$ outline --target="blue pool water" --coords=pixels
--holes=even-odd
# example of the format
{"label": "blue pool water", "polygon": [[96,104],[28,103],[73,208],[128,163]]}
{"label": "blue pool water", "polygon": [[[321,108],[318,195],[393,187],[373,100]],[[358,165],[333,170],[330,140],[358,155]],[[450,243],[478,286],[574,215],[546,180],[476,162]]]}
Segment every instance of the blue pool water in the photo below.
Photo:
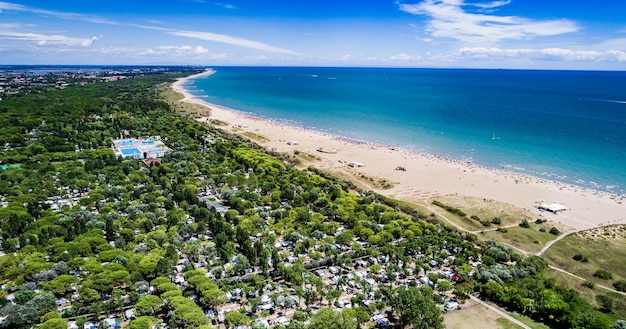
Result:
{"label": "blue pool water", "polygon": [[125,155],[130,155],[141,154],[141,151],[137,148],[130,148],[126,149],[121,149],[122,154]]}
{"label": "blue pool water", "polygon": [[120,140],[122,141],[118,141],[117,144],[120,147],[125,147],[134,145],[135,142],[132,140]]}

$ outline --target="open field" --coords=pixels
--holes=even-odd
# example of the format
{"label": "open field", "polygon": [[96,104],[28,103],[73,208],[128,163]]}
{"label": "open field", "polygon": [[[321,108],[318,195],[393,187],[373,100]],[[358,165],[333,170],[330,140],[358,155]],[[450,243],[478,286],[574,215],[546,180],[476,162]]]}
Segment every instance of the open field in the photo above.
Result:
{"label": "open field", "polygon": [[[611,286],[614,281],[626,278],[626,268],[624,261],[626,258],[626,225],[613,225],[605,227],[598,228],[574,234],[559,241],[552,246],[544,253],[544,257],[547,259],[555,266],[575,274],[595,283],[607,286]],[[613,280],[603,280],[592,276],[599,268],[610,272],[613,276]],[[579,253],[585,257],[586,261],[577,261],[572,258]]]}
{"label": "open field", "polygon": [[464,304],[462,305],[460,310],[449,312],[444,314],[444,321],[447,328],[453,329],[457,328],[476,329],[489,329],[512,328],[520,328],[514,325],[511,327],[505,327],[498,323],[498,319],[504,319],[498,314],[484,306],[480,305],[474,301],[469,300]]}
{"label": "open field", "polygon": [[[509,227],[504,230],[498,231],[495,230],[487,231],[478,235],[487,239],[505,242],[507,244],[530,253],[535,253],[539,251],[549,242],[559,237],[548,232],[554,227],[555,227],[563,234],[568,228],[559,223],[549,222],[538,224],[530,222],[528,228],[523,228],[517,225],[513,227]],[[538,231],[542,228],[546,231],[544,232]]]}
{"label": "open field", "polygon": [[[444,314],[444,320],[446,328],[453,329],[461,328],[466,329],[519,329],[519,326],[502,317],[492,310],[472,300],[468,300],[462,305],[460,310],[449,312]],[[548,329],[549,327],[535,322],[527,317],[514,313],[509,312],[509,315],[529,326],[534,329]]]}
{"label": "open field", "polygon": [[502,223],[498,226],[506,226],[518,224],[524,219],[532,221],[540,217],[531,213],[527,210],[522,209],[506,203],[490,199],[455,195],[445,195],[447,196],[438,197],[437,200],[446,204],[463,210],[467,215],[467,217],[476,216],[481,220],[490,222],[493,218],[498,217]]}

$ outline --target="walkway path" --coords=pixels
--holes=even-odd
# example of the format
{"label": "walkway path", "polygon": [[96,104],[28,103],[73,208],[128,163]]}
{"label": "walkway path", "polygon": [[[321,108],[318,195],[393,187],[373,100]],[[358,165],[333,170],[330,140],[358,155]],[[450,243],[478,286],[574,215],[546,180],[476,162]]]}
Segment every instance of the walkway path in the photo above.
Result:
{"label": "walkway path", "polygon": [[549,248],[555,243],[568,236],[582,231],[589,230],[587,229],[576,229],[578,230],[574,230],[566,232],[562,234],[555,239],[547,242],[545,246],[535,255],[540,256]]}

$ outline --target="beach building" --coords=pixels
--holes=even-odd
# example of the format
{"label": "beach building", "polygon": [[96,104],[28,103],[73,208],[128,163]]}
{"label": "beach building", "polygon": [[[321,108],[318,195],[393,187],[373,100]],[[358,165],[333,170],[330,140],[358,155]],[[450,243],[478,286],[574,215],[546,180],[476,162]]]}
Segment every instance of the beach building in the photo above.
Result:
{"label": "beach building", "polygon": [[560,204],[556,202],[549,204],[543,202],[538,205],[538,209],[540,210],[549,211],[555,214],[564,211],[569,209],[564,205]]}

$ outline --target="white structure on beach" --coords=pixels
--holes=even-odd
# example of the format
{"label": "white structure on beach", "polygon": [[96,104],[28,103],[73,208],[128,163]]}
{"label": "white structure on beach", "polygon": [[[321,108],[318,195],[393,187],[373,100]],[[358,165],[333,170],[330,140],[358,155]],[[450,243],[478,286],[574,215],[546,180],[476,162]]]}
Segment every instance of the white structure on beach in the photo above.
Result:
{"label": "white structure on beach", "polygon": [[538,205],[538,209],[543,210],[549,211],[556,214],[557,213],[568,209],[567,207],[563,205],[556,202],[549,204],[543,202]]}

